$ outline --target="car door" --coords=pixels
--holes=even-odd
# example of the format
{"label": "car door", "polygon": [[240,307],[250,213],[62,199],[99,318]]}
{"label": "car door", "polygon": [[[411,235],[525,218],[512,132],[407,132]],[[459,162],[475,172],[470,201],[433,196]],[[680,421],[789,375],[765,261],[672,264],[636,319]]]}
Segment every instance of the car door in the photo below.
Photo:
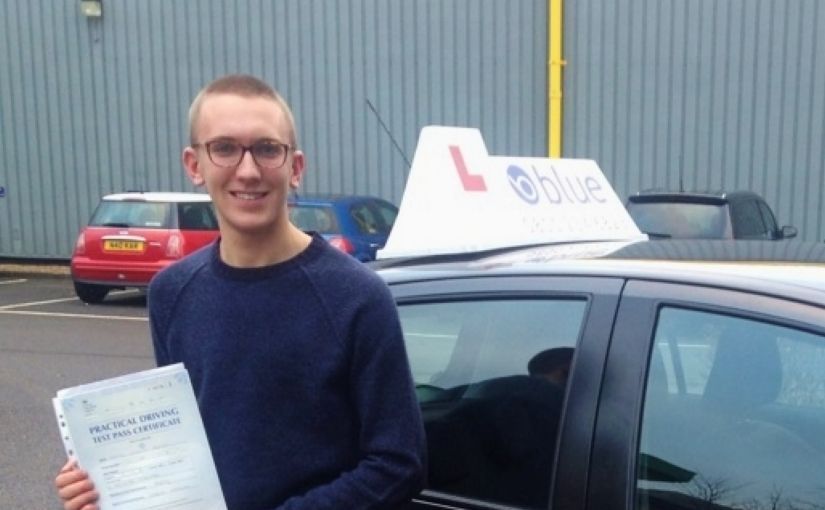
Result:
{"label": "car door", "polygon": [[[412,508],[548,508],[551,500],[583,509],[584,503],[588,464],[601,373],[622,279],[519,276],[469,277],[391,284],[398,308],[428,439],[428,487],[413,501]],[[552,381],[534,370],[537,359],[569,350],[574,352],[567,382]]]}
{"label": "car door", "polygon": [[825,421],[825,308],[784,299],[712,287],[630,280],[622,294],[602,384],[588,488],[588,508],[658,510],[703,508],[716,509],[821,508],[825,503],[825,442],[820,437]]}

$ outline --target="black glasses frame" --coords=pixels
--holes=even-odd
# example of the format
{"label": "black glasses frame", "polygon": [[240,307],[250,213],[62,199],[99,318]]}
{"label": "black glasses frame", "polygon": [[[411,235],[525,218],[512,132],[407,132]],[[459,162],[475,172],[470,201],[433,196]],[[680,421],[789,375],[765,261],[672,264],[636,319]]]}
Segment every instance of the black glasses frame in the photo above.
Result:
{"label": "black glasses frame", "polygon": [[[222,168],[229,169],[236,168],[241,162],[248,151],[251,154],[254,162],[259,167],[264,169],[273,170],[280,168],[284,165],[288,157],[290,150],[296,150],[295,146],[266,139],[257,141],[250,145],[245,145],[235,140],[227,139],[217,139],[199,143],[201,142],[191,144],[192,148],[204,147],[211,162],[217,166]],[[232,143],[237,145],[241,150],[236,162],[228,165],[216,162],[212,154],[212,146],[216,143]],[[282,161],[276,165],[262,164],[257,158],[254,150],[260,143],[265,143],[281,147],[284,155]]]}

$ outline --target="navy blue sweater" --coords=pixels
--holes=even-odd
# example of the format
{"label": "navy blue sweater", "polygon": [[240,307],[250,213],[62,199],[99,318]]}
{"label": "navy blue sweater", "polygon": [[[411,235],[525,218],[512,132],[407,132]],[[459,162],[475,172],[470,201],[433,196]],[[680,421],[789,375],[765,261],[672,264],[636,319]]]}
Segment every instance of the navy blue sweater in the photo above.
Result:
{"label": "navy blue sweater", "polygon": [[232,510],[285,509],[355,509],[392,508],[414,495],[424,485],[425,439],[395,305],[386,285],[366,266],[332,247],[316,234],[308,248],[291,260],[264,268],[236,269],[221,262],[217,241],[161,272],[152,280],[148,295],[153,342],[158,366],[182,361],[190,373],[227,504]]}

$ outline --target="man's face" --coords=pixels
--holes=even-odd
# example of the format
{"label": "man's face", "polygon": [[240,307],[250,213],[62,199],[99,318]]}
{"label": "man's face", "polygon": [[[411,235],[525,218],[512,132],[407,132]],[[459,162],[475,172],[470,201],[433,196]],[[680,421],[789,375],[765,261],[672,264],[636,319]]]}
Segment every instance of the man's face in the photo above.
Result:
{"label": "man's face", "polygon": [[236,167],[226,168],[214,164],[209,158],[205,144],[217,140],[231,140],[246,146],[265,140],[291,145],[292,128],[280,106],[272,99],[259,97],[250,98],[229,94],[215,94],[204,98],[194,130],[199,146],[186,148],[183,155],[184,165],[193,183],[204,186],[212,198],[224,237],[234,235],[262,237],[276,235],[288,226],[287,197],[291,188],[298,188],[303,169],[303,155],[298,151],[289,151],[283,165],[278,168],[260,168],[247,150]]}

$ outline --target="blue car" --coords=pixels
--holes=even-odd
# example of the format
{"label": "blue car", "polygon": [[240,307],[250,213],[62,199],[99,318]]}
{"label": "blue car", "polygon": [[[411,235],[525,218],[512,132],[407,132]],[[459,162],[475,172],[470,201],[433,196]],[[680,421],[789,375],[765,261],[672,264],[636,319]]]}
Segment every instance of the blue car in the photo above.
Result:
{"label": "blue car", "polygon": [[379,197],[326,194],[301,194],[289,198],[290,219],[297,227],[307,232],[314,231],[324,236],[330,244],[364,262],[374,260],[378,249],[382,248],[386,242],[398,212],[398,207]]}

